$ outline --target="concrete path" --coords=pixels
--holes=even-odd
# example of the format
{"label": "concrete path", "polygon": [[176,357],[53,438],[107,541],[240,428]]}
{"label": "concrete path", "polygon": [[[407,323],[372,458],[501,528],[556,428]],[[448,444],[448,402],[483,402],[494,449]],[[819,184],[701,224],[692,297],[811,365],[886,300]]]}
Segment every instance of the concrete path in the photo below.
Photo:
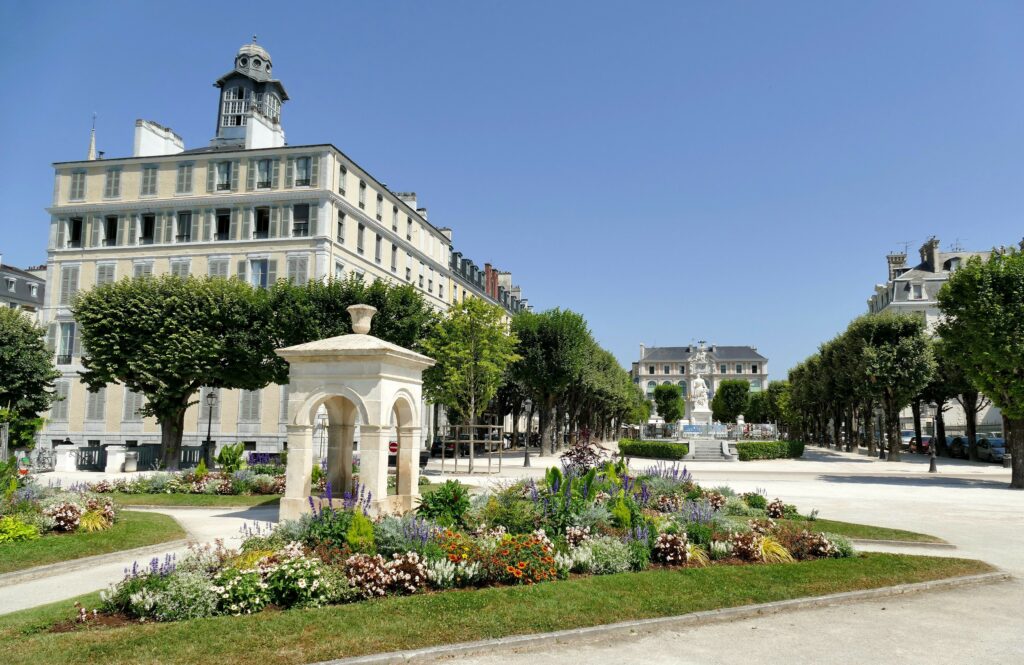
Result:
{"label": "concrete path", "polygon": [[[78,569],[41,578],[0,587],[0,615],[77,596],[86,593],[106,588],[109,584],[118,582],[124,577],[124,568],[132,566],[134,558],[129,555],[122,560],[115,558],[85,570]],[[228,547],[238,547],[242,526],[247,523],[277,521],[277,506],[271,507],[200,509],[182,509],[168,508],[131,510],[147,510],[173,516],[186,531],[190,540],[202,543],[211,542],[222,537]],[[181,547],[164,550],[156,546],[153,553],[138,563],[146,566],[153,555],[161,557],[168,552],[181,557],[187,548]],[[74,568],[73,562],[69,562],[68,568]]]}

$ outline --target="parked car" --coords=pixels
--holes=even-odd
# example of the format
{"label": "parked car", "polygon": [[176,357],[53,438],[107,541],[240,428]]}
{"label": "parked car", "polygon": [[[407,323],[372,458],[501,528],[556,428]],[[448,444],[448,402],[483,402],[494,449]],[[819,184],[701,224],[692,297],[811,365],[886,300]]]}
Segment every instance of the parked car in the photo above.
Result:
{"label": "parked car", "polygon": [[933,437],[928,435],[922,435],[922,440],[920,445],[917,444],[916,436],[911,439],[909,446],[909,451],[920,454],[926,454],[930,453],[933,441]]}
{"label": "parked car", "polygon": [[900,437],[901,439],[900,444],[901,448],[909,450],[911,442],[914,438],[915,434],[913,430],[902,430],[900,433]]}
{"label": "parked car", "polygon": [[947,438],[947,446],[950,457],[956,458],[967,459],[969,458],[969,444],[966,436],[951,436]]}
{"label": "parked car", "polygon": [[1006,448],[1005,439],[1001,438],[992,437],[980,439],[977,443],[977,451],[979,460],[984,461],[1001,463],[1006,453]]}

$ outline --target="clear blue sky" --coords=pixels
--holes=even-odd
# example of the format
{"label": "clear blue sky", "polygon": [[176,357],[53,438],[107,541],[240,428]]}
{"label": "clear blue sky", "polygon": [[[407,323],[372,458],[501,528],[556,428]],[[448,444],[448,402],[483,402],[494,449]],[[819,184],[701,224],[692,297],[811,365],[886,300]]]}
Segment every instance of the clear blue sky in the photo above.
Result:
{"label": "clear blue sky", "polygon": [[0,247],[6,264],[44,263],[53,161],[85,158],[91,113],[98,112],[98,144],[111,157],[130,154],[134,119],[152,119],[176,129],[191,148],[205,144],[213,134],[217,97],[211,82],[230,69],[237,48],[258,33],[292,99],[282,113],[290,144],[332,142],[395,190],[416,190],[435,224],[454,227],[455,247],[476,261],[511,270],[536,308],[569,307],[586,315],[598,340],[628,365],[640,344],[677,345],[704,338],[716,343],[757,345],[777,378],[862,311],[874,284],[885,278],[885,254],[909,240],[912,255],[929,234],[977,249],[1018,242],[1024,233],[1024,8],[1020,2],[443,2],[329,2],[315,10],[300,2],[14,2],[0,4],[0,128]]}

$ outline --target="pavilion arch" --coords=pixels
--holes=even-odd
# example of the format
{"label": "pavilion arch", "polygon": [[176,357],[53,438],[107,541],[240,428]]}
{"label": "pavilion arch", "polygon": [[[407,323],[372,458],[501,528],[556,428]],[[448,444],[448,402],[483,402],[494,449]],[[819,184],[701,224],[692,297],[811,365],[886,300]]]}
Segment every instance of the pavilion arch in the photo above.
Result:
{"label": "pavilion arch", "polygon": [[[289,362],[288,453],[285,495],[281,502],[280,519],[294,519],[310,509],[312,466],[314,462],[312,434],[317,412],[321,405],[327,410],[327,476],[335,496],[354,489],[352,466],[357,414],[359,422],[360,466],[359,477],[360,488],[369,498],[369,511],[377,513],[412,509],[418,492],[418,444],[420,437],[419,404],[422,393],[422,371],[435,363],[432,359],[369,335],[370,321],[376,309],[366,305],[352,305],[348,310],[353,320],[353,333],[281,349],[275,352]],[[395,496],[387,496],[387,480],[390,433],[397,430],[398,447],[397,460],[398,482]]]}

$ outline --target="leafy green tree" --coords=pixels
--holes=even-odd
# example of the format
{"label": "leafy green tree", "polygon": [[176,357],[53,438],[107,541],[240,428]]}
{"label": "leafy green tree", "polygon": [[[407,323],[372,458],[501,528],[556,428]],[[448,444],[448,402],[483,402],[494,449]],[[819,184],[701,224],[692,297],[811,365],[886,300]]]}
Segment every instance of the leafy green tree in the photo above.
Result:
{"label": "leafy green tree", "polygon": [[257,390],[272,382],[284,383],[287,379],[287,364],[274,354],[276,335],[269,294],[238,280],[166,277],[125,279],[84,292],[74,302],[74,315],[79,324],[84,351],[82,380],[91,392],[116,381],[146,397],[143,414],[154,416],[160,425],[165,468],[178,469],[185,414],[200,387]]}
{"label": "leafy green tree", "polygon": [[[517,337],[506,329],[501,308],[472,297],[452,307],[422,344],[424,352],[435,360],[436,364],[424,372],[424,388],[428,398],[444,405],[468,421],[472,439],[476,438],[476,423],[498,391],[509,365],[518,359],[516,353]],[[475,458],[475,445],[470,445],[470,472]]]}
{"label": "leafy green tree", "polygon": [[746,407],[750,385],[749,381],[740,379],[728,379],[720,382],[715,392],[711,405],[713,418],[721,422],[735,422]]}
{"label": "leafy green tree", "polygon": [[[512,330],[520,342],[519,350],[522,357],[513,366],[513,375],[529,392],[540,417],[539,427],[542,447],[547,434],[552,412],[555,408],[557,399],[580,373],[587,360],[587,353],[590,349],[590,333],[582,316],[574,312],[557,308],[539,313],[526,311],[516,314],[512,321]],[[556,452],[552,441],[551,454]]]}
{"label": "leafy green tree", "polygon": [[655,387],[654,394],[654,399],[657,412],[664,420],[667,427],[682,419],[685,413],[685,403],[682,397],[682,390],[680,386],[673,384],[663,384]]}
{"label": "leafy green tree", "polygon": [[47,410],[54,399],[53,381],[61,375],[54,365],[53,353],[46,347],[44,330],[35,324],[22,312],[5,307],[0,309],[0,408],[4,413],[0,415],[0,421],[10,422],[9,441],[11,448],[33,446],[35,434],[41,425],[39,414]]}
{"label": "leafy green tree", "polygon": [[758,392],[751,392],[748,397],[747,404],[743,412],[747,422],[754,423],[768,423],[768,396],[766,392]]}
{"label": "leafy green tree", "polygon": [[769,382],[766,393],[767,422],[773,423],[777,425],[784,425],[788,426],[791,415],[790,410],[790,393],[791,387],[789,382],[784,380],[776,380]]}
{"label": "leafy green tree", "polygon": [[1024,241],[1021,250],[997,251],[985,262],[974,256],[953,274],[938,294],[939,305],[945,317],[939,329],[941,337],[964,356],[963,368],[968,378],[1000,408],[1009,425],[1008,444],[1012,465],[1011,488],[1024,489],[1024,252],[1024,251]]}

